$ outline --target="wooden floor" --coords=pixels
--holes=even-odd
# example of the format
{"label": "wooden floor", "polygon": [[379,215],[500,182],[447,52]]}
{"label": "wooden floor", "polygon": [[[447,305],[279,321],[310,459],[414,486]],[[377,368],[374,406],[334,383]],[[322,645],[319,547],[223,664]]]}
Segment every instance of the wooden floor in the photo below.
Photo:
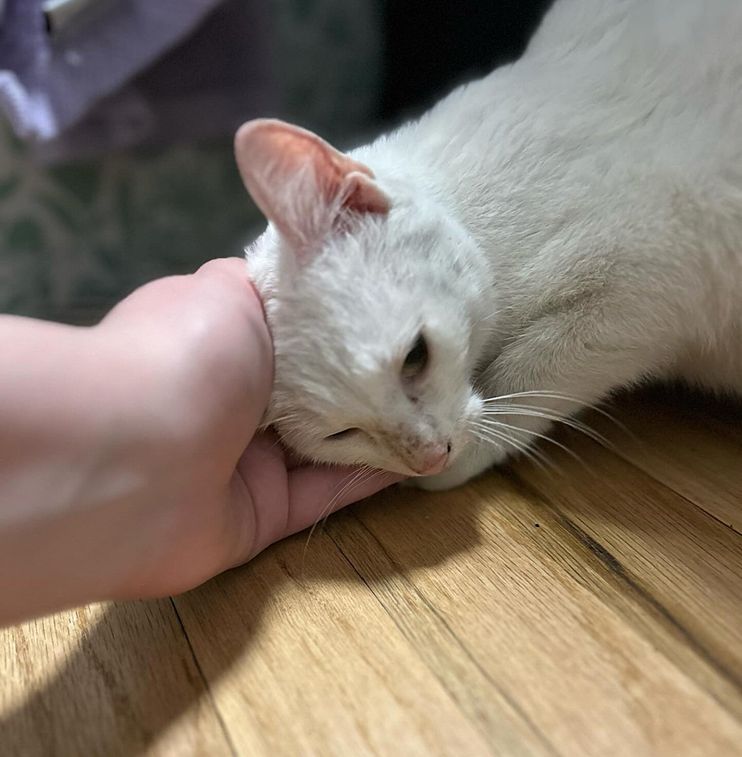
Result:
{"label": "wooden floor", "polygon": [[632,435],[593,415],[587,418],[617,445],[613,451],[571,432],[556,435],[583,461],[579,463],[554,445],[541,447],[561,470],[549,472],[522,461],[458,491],[433,495],[401,490],[390,492],[332,518],[305,550],[306,533],[280,544],[246,566],[174,600],[86,608],[0,632],[0,754],[5,755],[337,755],[700,755],[742,755],[742,411],[690,397],[650,393],[623,399],[613,407]]}

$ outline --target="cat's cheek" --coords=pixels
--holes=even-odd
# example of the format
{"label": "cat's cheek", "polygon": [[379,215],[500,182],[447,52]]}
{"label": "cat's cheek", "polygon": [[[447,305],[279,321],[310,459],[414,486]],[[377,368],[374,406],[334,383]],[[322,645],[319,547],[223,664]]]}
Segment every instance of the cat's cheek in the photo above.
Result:
{"label": "cat's cheek", "polygon": [[452,452],[451,461],[452,463],[472,445],[478,442],[477,427],[481,424],[484,407],[483,399],[476,392],[472,392],[468,399],[452,436]]}

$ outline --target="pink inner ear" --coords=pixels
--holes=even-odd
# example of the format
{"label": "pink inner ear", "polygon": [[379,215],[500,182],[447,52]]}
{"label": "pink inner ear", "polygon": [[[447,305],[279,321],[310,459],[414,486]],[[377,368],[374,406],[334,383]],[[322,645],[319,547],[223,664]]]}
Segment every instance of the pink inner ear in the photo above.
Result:
{"label": "pink inner ear", "polygon": [[390,206],[389,199],[373,180],[373,172],[366,166],[346,156],[309,131],[275,120],[256,120],[243,125],[238,131],[235,141],[235,149],[238,166],[247,189],[264,214],[284,235],[296,241],[307,242],[320,230],[311,227],[317,216],[317,203],[329,209],[338,210],[343,207],[356,212],[387,213]]}
{"label": "pink inner ear", "polygon": [[343,207],[358,213],[364,213],[387,214],[390,209],[390,201],[388,197],[377,185],[373,180],[373,173],[365,174],[355,171],[346,176],[343,189],[345,196]]}

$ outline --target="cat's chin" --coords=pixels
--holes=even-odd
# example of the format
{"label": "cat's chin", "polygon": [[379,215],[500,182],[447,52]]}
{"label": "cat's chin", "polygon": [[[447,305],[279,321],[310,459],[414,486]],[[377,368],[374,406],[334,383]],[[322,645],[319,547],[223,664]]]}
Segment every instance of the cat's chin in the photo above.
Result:
{"label": "cat's chin", "polygon": [[408,479],[403,482],[403,486],[429,491],[445,491],[461,486],[484,472],[493,466],[505,462],[508,456],[504,450],[498,446],[487,444],[469,445],[454,462],[450,467],[438,474],[430,476],[421,476]]}
{"label": "cat's chin", "polygon": [[453,489],[465,484],[470,480],[471,476],[465,475],[453,469],[441,473],[429,476],[420,476],[407,479],[402,482],[402,486],[431,492],[448,490]]}

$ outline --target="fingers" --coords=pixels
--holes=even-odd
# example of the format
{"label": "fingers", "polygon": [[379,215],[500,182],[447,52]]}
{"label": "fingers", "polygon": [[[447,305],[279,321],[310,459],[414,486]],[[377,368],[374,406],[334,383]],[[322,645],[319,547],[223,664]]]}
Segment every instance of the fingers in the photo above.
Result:
{"label": "fingers", "polygon": [[216,287],[222,296],[233,296],[236,302],[252,310],[257,306],[262,310],[262,303],[257,292],[247,274],[247,268],[243,259],[233,258],[223,258],[209,261],[201,266],[193,276],[194,280],[206,285],[212,285]]}
{"label": "fingers", "polygon": [[244,278],[246,269],[244,258],[230,257],[228,258],[219,258],[210,260],[200,266],[195,275],[213,275],[234,277],[238,279]]}
{"label": "fingers", "polygon": [[100,325],[103,342],[112,346],[128,370],[121,373],[125,376],[138,375],[146,377],[143,395],[134,399],[143,409],[153,405],[168,415],[173,431],[208,452],[208,457],[231,471],[265,413],[273,381],[273,347],[259,296],[249,280],[244,260],[235,258],[210,261],[192,275],[163,278],[141,287],[120,303]]}
{"label": "fingers", "polygon": [[273,432],[266,432],[255,437],[243,455],[238,466],[237,485],[233,489],[232,505],[236,522],[243,522],[247,514],[251,525],[249,533],[240,529],[244,536],[237,548],[237,554],[229,558],[229,566],[243,563],[277,541],[312,526],[321,519],[341,508],[372,495],[404,478],[397,474],[366,468],[311,466],[287,469],[285,453],[278,442],[278,438]]}
{"label": "fingers", "polygon": [[343,507],[368,497],[389,486],[405,478],[397,474],[366,468],[361,469],[341,467],[301,467],[290,472],[288,488],[289,500],[289,511],[284,536],[288,536],[311,526],[319,520]]}
{"label": "fingers", "polygon": [[[203,265],[192,278],[199,283],[198,296],[201,319],[208,327],[204,332],[207,358],[211,352],[222,357],[214,359],[213,364],[233,365],[243,372],[242,391],[264,407],[267,403],[273,380],[273,344],[265,319],[262,302],[248,275],[244,260],[231,258],[213,260]],[[232,360],[226,360],[221,352],[224,348],[230,352]]]}
{"label": "fingers", "polygon": [[231,558],[230,565],[240,564],[253,557],[270,545],[290,535],[311,527],[320,520],[335,511],[352,503],[370,496],[404,478],[399,475],[379,470],[341,467],[301,467],[288,472],[283,452],[272,434],[261,434],[253,440],[243,456],[238,467],[240,485],[235,491],[236,498],[233,503],[238,521],[244,518],[243,508],[251,509],[252,533],[246,534],[245,543],[238,547],[237,559]]}
{"label": "fingers", "polygon": [[233,258],[211,260],[206,263],[192,276],[192,280],[197,283],[197,295],[208,300],[213,299],[215,305],[221,309],[230,308],[242,313],[246,317],[252,320],[259,316],[259,321],[264,321],[263,306],[257,291],[248,276],[244,260]]}
{"label": "fingers", "polygon": [[249,505],[254,511],[254,534],[249,545],[245,545],[242,561],[246,560],[249,552],[255,554],[270,544],[282,538],[286,530],[289,501],[288,477],[283,451],[275,434],[268,432],[254,436],[239,462],[238,471],[249,495]]}

